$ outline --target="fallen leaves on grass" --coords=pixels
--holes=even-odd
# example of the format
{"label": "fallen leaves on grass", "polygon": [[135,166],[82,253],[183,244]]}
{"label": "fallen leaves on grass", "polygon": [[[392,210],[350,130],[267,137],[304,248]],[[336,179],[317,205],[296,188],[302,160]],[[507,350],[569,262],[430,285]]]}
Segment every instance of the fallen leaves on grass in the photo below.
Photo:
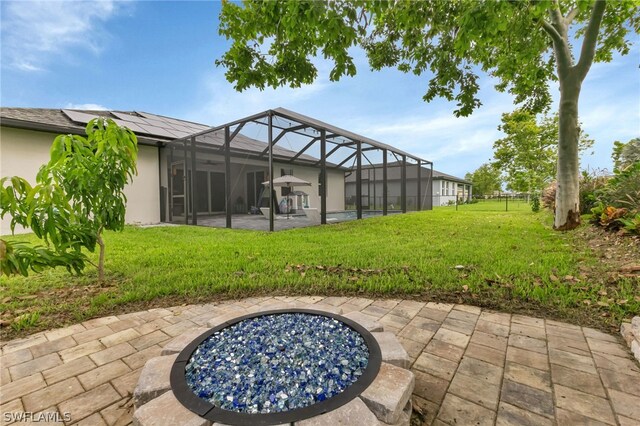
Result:
{"label": "fallen leaves on grass", "polygon": [[640,273],[640,265],[634,264],[630,265],[627,265],[620,268],[619,271],[622,273]]}
{"label": "fallen leaves on grass", "polygon": [[402,266],[395,268],[368,268],[344,267],[341,265],[332,266],[299,264],[293,265],[285,265],[284,271],[288,273],[296,272],[303,276],[310,271],[317,271],[320,273],[336,275],[349,275],[351,280],[355,279],[356,281],[361,276],[381,275],[387,273],[396,273],[400,272],[405,274],[409,272],[411,266]]}

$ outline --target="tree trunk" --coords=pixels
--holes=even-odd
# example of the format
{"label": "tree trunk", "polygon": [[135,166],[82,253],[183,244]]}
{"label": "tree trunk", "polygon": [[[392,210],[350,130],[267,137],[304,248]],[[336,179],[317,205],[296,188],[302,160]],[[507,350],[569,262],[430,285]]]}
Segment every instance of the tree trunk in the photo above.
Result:
{"label": "tree trunk", "polygon": [[105,245],[102,239],[101,232],[98,234],[97,241],[98,246],[99,244],[100,250],[99,254],[98,273],[98,278],[100,282],[104,282],[104,263],[105,249]]}
{"label": "tree trunk", "polygon": [[554,229],[559,230],[570,230],[579,226],[580,222],[579,193],[579,166],[578,143],[579,134],[578,113],[578,101],[581,87],[581,83],[575,74],[560,80],[560,89],[561,93],[559,111],[559,133],[557,179],[556,202]]}

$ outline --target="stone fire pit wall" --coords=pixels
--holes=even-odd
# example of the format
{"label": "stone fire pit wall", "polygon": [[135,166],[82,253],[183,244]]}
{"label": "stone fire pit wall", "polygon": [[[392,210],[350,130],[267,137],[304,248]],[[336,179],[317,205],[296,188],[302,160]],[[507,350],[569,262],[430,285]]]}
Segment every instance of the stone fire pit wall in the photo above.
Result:
{"label": "stone fire pit wall", "polygon": [[[357,311],[343,316],[358,323],[375,337],[381,349],[382,363],[379,371],[373,382],[360,395],[344,405],[330,412],[293,423],[300,426],[343,425],[362,426],[380,425],[409,426],[412,409],[411,402],[415,379],[413,373],[409,370],[410,360],[408,355],[393,333],[384,332],[382,324],[370,320]],[[140,426],[182,425],[189,426],[225,426],[220,423],[214,423],[195,414],[182,405],[176,398],[171,390],[170,373],[177,356],[188,344],[208,330],[240,316],[237,312],[216,317],[207,323],[208,327],[194,328],[185,332],[168,343],[164,348],[160,357],[150,359],[144,366],[134,394],[134,410],[133,425]],[[318,310],[317,306],[295,303],[252,308],[248,313],[257,313],[280,309],[309,309]],[[341,308],[325,307],[323,311],[329,314],[342,314]]]}
{"label": "stone fire pit wall", "polygon": [[640,315],[633,318],[631,323],[623,323],[621,326],[621,333],[623,337],[629,346],[635,358],[640,362]]}

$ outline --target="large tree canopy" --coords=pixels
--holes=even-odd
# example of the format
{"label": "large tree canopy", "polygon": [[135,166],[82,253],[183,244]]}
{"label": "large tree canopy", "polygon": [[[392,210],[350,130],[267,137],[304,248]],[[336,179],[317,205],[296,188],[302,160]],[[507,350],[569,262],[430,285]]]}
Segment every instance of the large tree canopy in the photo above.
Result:
{"label": "large tree canopy", "polygon": [[[506,184],[509,189],[519,192],[534,193],[541,192],[556,176],[557,158],[558,115],[549,116],[545,115],[538,121],[535,115],[523,109],[502,115],[502,124],[498,127],[506,136],[494,142],[494,160],[492,164],[495,168],[504,172]],[[582,151],[592,146],[594,141],[590,139],[584,132],[580,132],[579,141],[579,150]]]}
{"label": "large tree canopy", "polygon": [[496,191],[500,190],[502,184],[501,171],[489,163],[484,163],[473,172],[465,174],[465,179],[471,181],[473,184],[473,191],[474,195],[491,195]]}
{"label": "large tree canopy", "polygon": [[[242,6],[229,2],[224,3],[220,18],[220,33],[233,41],[230,48],[216,63],[225,67],[227,79],[240,91],[252,86],[261,88],[287,85],[294,87],[313,82],[318,74],[314,59],[320,57],[332,62],[331,81],[357,74],[351,47],[359,46],[365,50],[372,70],[394,67],[404,72],[426,76],[425,102],[440,96],[457,102],[456,115],[467,116],[480,106],[478,76],[484,72],[498,79],[497,90],[513,93],[516,103],[536,113],[551,105],[550,82],[558,81],[561,91],[558,170],[558,199],[555,225],[557,229],[569,229],[579,224],[578,193],[578,150],[577,104],[582,83],[593,61],[610,61],[615,51],[625,54],[629,52],[628,32],[639,30],[640,16],[637,0],[600,1],[575,1],[545,0],[541,1],[453,0],[411,1],[314,1],[245,1]],[[583,40],[574,51],[568,35],[570,31]]]}

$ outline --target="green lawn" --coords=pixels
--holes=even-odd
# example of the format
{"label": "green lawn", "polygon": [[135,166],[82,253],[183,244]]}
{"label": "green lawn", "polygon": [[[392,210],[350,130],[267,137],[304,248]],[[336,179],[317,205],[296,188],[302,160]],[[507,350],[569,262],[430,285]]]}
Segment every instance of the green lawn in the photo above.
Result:
{"label": "green lawn", "polygon": [[[520,312],[544,311],[538,314],[595,325],[616,324],[640,310],[640,299],[637,284],[630,281],[617,281],[613,288],[602,280],[600,273],[584,273],[590,268],[600,268],[580,241],[570,234],[551,231],[551,216],[545,212],[534,214],[525,203],[510,203],[508,212],[504,211],[504,201],[439,208],[432,211],[374,218],[346,223],[271,233],[186,226],[146,228],[128,227],[123,233],[106,233],[108,281],[101,285],[95,282],[96,272],[91,266],[83,277],[75,277],[60,269],[24,278],[2,278],[0,289],[0,311],[5,321],[14,321],[12,327],[2,327],[4,338],[111,313],[135,310],[151,305],[159,306],[262,294],[354,294],[374,297],[411,297],[426,300],[456,301]],[[627,300],[625,305],[597,306],[606,285],[608,298]]]}

